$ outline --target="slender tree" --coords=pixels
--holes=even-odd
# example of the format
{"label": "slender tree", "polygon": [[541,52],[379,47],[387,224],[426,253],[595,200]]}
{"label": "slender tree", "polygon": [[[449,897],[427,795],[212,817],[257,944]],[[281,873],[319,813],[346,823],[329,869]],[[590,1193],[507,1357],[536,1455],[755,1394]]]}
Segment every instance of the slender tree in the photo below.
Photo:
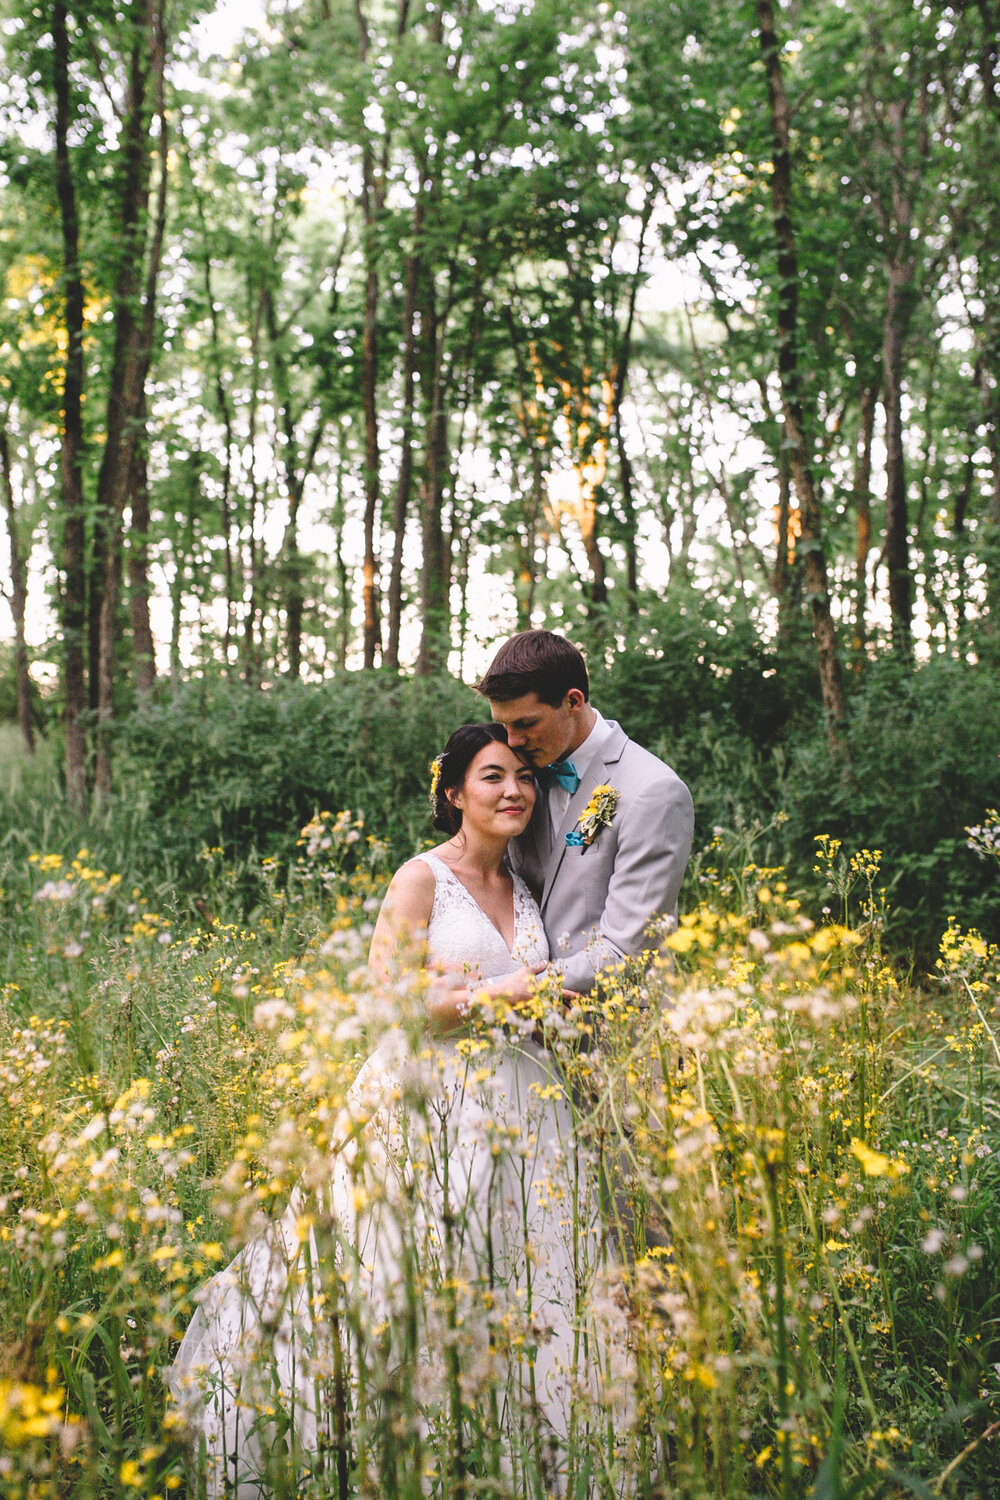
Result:
{"label": "slender tree", "polygon": [[798,255],[792,213],[792,191],[789,106],[771,0],[757,0],[758,34],[765,71],[773,148],[773,169],[770,175],[772,220],[777,249],[777,364],[782,402],[784,435],[801,516],[801,539],[799,545],[810,599],[824,707],[828,716],[831,748],[841,761],[847,754],[843,730],[847,712],[835,627],[830,607],[820,503],[813,476],[799,382],[798,323]]}
{"label": "slender tree", "polygon": [[86,586],[82,406],[84,382],[84,289],[80,258],[77,195],[69,147],[69,134],[73,116],[73,95],[70,82],[70,48],[66,4],[56,0],[51,11],[56,183],[62,235],[62,272],[66,347],[62,386],[61,459],[61,500],[63,543],[63,571],[60,614],[63,638],[63,672],[66,788],[69,804],[76,812],[83,812],[87,799],[85,712],[87,707],[84,637],[86,614]]}
{"label": "slender tree", "polygon": [[[144,0],[141,11],[132,17],[133,32],[128,61],[128,85],[122,113],[122,137],[117,222],[119,239],[113,300],[114,327],[104,448],[97,486],[98,511],[103,519],[104,572],[99,611],[98,716],[95,792],[100,801],[108,801],[112,788],[110,729],[114,714],[115,658],[120,629],[119,612],[126,508],[132,505],[142,477],[146,384],[153,356],[157,290],[165,229],[167,197],[167,142],[163,90],[166,46],[162,0]],[[150,216],[150,129],[155,117],[159,126],[159,186]],[[140,632],[145,634],[145,675],[150,671],[148,633],[140,617]],[[141,573],[141,549],[133,561]],[[143,592],[140,578],[137,609]]]}
{"label": "slender tree", "polygon": [[34,754],[35,744],[28,649],[26,637],[27,583],[27,564],[22,549],[14,490],[10,449],[5,422],[0,428],[0,485],[5,513],[11,584],[9,601],[15,630],[15,661],[18,721],[28,754]]}

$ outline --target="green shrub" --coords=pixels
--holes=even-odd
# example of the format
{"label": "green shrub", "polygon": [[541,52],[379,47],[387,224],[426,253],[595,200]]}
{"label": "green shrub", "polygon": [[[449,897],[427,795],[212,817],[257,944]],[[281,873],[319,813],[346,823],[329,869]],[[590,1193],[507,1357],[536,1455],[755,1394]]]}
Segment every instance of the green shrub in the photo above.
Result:
{"label": "green shrub", "polygon": [[679,604],[654,606],[614,651],[591,648],[594,702],[677,769],[692,789],[696,811],[696,845],[708,845],[714,830],[772,826],[766,840],[758,843],[757,856],[789,866],[791,877],[817,906],[829,893],[813,868],[816,835],[828,834],[852,849],[879,848],[890,871],[890,937],[894,945],[931,953],[951,913],[995,939],[1000,936],[996,870],[967,848],[965,828],[980,822],[987,808],[1000,806],[1000,706],[995,663],[936,657],[914,669],[889,656],[870,664],[860,680],[848,683],[851,774],[846,777],[831,758],[819,703],[811,641],[769,653],[749,626],[710,600],[698,609],[688,597]]}
{"label": "green shrub", "polygon": [[471,690],[449,678],[414,680],[387,673],[342,673],[318,686],[279,681],[262,690],[216,680],[193,680],[178,692],[141,706],[121,724],[115,749],[117,816],[133,823],[142,845],[142,864],[168,872],[183,887],[198,882],[198,857],[204,848],[219,847],[232,859],[255,854],[283,858],[294,853],[296,834],[317,810],[363,809],[371,832],[388,841],[401,856],[410,854],[431,829],[427,815],[428,765],[455,725],[488,716],[483,702]]}
{"label": "green shrub", "polygon": [[[853,770],[847,778],[830,758],[811,660],[797,647],[771,655],[746,625],[712,604],[699,613],[685,603],[645,612],[632,635],[590,650],[594,702],[673,766],[692,788],[697,815],[696,848],[708,846],[716,828],[769,830],[757,839],[756,858],[788,866],[790,879],[818,910],[829,898],[823,877],[814,872],[815,838],[825,833],[852,849],[880,849],[889,872],[890,937],[894,945],[931,953],[951,914],[995,940],[1000,934],[995,869],[968,849],[964,830],[1000,804],[1000,704],[992,665],[936,658],[913,671],[889,658],[875,662],[851,689],[849,735]],[[261,689],[207,677],[161,692],[120,721],[115,746],[116,795],[113,805],[81,828],[53,793],[55,748],[46,746],[33,763],[12,743],[0,746],[0,882],[7,858],[44,847],[72,853],[84,839],[109,867],[135,878],[154,897],[197,896],[206,878],[202,849],[220,848],[230,865],[247,871],[241,899],[253,905],[255,857],[294,858],[298,831],[316,811],[363,810],[369,833],[387,841],[397,861],[409,856],[431,832],[427,811],[427,765],[457,723],[487,717],[487,706],[471,689],[448,677],[411,679],[384,672],[348,672],[317,686],[280,681]]]}

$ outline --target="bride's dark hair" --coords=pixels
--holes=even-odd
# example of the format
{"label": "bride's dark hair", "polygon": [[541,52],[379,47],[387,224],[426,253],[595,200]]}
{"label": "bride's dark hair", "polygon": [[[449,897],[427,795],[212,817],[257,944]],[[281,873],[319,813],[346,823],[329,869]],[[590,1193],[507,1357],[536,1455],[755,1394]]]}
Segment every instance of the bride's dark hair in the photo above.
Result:
{"label": "bride's dark hair", "polygon": [[486,722],[460,726],[451,735],[444,749],[437,758],[438,772],[433,798],[433,827],[453,837],[460,830],[462,819],[461,810],[448,800],[447,792],[461,786],[469,766],[479,751],[492,741],[507,745],[506,728],[500,724]]}

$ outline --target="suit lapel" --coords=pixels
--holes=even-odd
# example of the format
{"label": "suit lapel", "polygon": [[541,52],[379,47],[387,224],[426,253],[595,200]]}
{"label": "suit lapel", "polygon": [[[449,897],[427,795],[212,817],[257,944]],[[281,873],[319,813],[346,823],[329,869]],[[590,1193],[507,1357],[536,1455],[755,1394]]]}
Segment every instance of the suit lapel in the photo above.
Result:
{"label": "suit lapel", "polygon": [[589,801],[594,787],[610,779],[611,768],[619,761],[628,738],[615,721],[608,721],[609,729],[613,731],[608,737],[602,752],[595,756],[587,768],[585,777],[571,798],[545,867],[545,877],[541,903],[543,908],[567,850],[566,834],[571,831]]}
{"label": "suit lapel", "polygon": [[538,793],[534,812],[525,834],[524,839],[539,871],[544,871],[550,848],[549,813],[546,794],[541,788]]}

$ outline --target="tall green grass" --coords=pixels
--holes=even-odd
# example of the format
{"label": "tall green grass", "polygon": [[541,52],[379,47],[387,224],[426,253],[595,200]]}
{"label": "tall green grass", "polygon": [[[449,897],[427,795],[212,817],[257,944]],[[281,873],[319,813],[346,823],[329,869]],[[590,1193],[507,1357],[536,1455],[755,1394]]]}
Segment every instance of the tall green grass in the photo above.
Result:
{"label": "tall green grass", "polygon": [[[305,1495],[541,1495],[561,1468],[574,1496],[704,1497],[898,1495],[988,1498],[997,1492],[1000,1244],[998,953],[961,923],[949,926],[934,974],[899,974],[881,951],[882,888],[892,877],[872,854],[815,845],[831,886],[825,923],[748,839],[719,836],[697,864],[700,896],[659,955],[609,985],[598,1007],[564,1026],[543,994],[522,1024],[543,1027],[574,1103],[579,1146],[603,1163],[610,1277],[602,1294],[626,1310],[630,1346],[620,1359],[581,1309],[578,1387],[572,1431],[538,1463],[530,1396],[531,1338],[496,1342],[476,1360],[472,1326],[441,1341],[442,1393],[428,1395],[419,1342],[390,1370],[375,1355],[367,1399],[343,1370],[320,1390],[331,1446],[294,1456],[275,1492]],[[343,1129],[345,1092],[380,1030],[359,962],[384,874],[383,853],[344,823],[328,849],[308,837],[296,861],[257,863],[253,917],[240,913],[246,871],[212,848],[196,862],[204,911],[152,896],[77,840],[70,852],[7,844],[3,904],[6,939],[0,1029],[0,1473],[5,1497],[123,1497],[197,1493],[202,1480],[161,1380],[200,1284],[283,1210],[296,1182],[318,1193],[311,1211],[323,1245],[323,1168]],[[410,1286],[414,1326],[453,1292],[425,1268]],[[365,1321],[341,1284],[342,1319]],[[488,1019],[471,1044],[493,1047]],[[413,1095],[413,1120],[434,1103]]]}

